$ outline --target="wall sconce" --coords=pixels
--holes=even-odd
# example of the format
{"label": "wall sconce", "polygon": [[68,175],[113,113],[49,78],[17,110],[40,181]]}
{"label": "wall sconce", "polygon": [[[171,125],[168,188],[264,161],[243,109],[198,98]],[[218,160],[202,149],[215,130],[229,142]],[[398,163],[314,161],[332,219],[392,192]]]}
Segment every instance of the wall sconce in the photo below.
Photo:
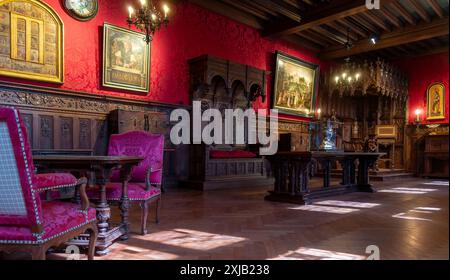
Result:
{"label": "wall sconce", "polygon": [[422,109],[418,108],[415,111],[415,118],[414,123],[417,125],[419,125],[421,122]]}

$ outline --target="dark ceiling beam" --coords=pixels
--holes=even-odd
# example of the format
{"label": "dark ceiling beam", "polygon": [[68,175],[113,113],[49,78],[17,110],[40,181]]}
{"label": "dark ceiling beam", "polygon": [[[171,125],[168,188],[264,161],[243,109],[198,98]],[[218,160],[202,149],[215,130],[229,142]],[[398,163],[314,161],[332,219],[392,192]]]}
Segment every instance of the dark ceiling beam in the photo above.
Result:
{"label": "dark ceiling beam", "polygon": [[386,9],[382,9],[378,10],[378,12],[381,16],[385,18],[394,26],[398,28],[400,28],[402,25],[401,21],[388,10]]}
{"label": "dark ceiling beam", "polygon": [[[337,0],[319,5],[315,8],[310,10],[307,14],[303,15],[300,23],[284,22],[277,25],[269,26],[263,35],[276,37],[285,36],[303,31],[304,30],[330,22],[367,11],[366,1],[360,0]],[[396,0],[385,0],[381,2],[384,5]]]}
{"label": "dark ceiling beam", "polygon": [[282,38],[286,41],[309,50],[316,53],[320,52],[321,48],[319,45],[315,44],[308,40],[306,40],[300,37],[296,34],[289,36]]}
{"label": "dark ceiling beam", "polygon": [[[337,32],[337,34],[347,37],[347,33],[352,41],[354,41],[358,40],[358,39],[357,35],[355,35],[352,29],[344,26],[337,22],[331,22],[326,24],[326,26],[328,26],[333,29]],[[349,31],[351,32],[348,32]]]}
{"label": "dark ceiling beam", "polygon": [[278,15],[276,12],[270,9],[263,6],[259,5],[252,0],[242,0],[238,1],[234,0],[228,0],[233,2],[237,5],[241,5],[239,4],[242,3],[247,4],[247,5],[271,15],[272,16],[277,17]]}
{"label": "dark ceiling beam", "polygon": [[209,1],[199,0],[188,0],[197,5],[206,9],[222,15],[247,25],[256,29],[263,29],[262,21],[258,19],[258,18],[231,6],[219,1],[213,1],[207,0]]}
{"label": "dark ceiling beam", "polygon": [[306,8],[305,4],[302,4],[304,3],[298,0],[282,0],[286,3],[300,10],[302,10],[302,11],[306,9]]}
{"label": "dark ceiling beam", "polygon": [[444,16],[444,11],[437,1],[435,0],[427,0],[428,4],[432,7],[433,11],[441,18],[445,17]]}
{"label": "dark ceiling beam", "polygon": [[425,23],[414,26],[405,27],[392,32],[382,34],[378,43],[375,45],[370,44],[368,40],[364,39],[354,43],[353,49],[348,50],[343,46],[335,47],[331,47],[323,51],[318,56],[323,59],[334,59],[358,54],[371,51],[378,50],[390,47],[407,44],[429,39],[436,37],[448,35],[449,33],[448,17],[433,21],[430,23]]}
{"label": "dark ceiling beam", "polygon": [[427,12],[422,5],[415,0],[406,0],[407,2],[408,4],[409,2],[410,7],[414,9],[424,21],[429,22],[431,21],[430,17]]}
{"label": "dark ceiling beam", "polygon": [[220,0],[223,2],[240,10],[242,10],[264,20],[270,20],[270,16],[269,18],[266,13],[263,12],[252,7],[250,7],[244,3],[241,3],[234,0]]}
{"label": "dark ceiling beam", "polygon": [[372,11],[368,11],[368,12],[362,14],[362,16],[363,16],[367,17],[370,21],[376,24],[377,26],[386,31],[391,31],[390,27],[381,19],[377,17],[377,16],[372,13]]}
{"label": "dark ceiling beam", "polygon": [[392,3],[391,7],[406,20],[409,24],[414,25],[416,24],[414,17],[398,2],[392,2]]}
{"label": "dark ceiling beam", "polygon": [[371,33],[379,33],[377,28],[370,22],[360,15],[355,15],[351,17],[352,21],[356,24],[358,24],[360,25]]}
{"label": "dark ceiling beam", "polygon": [[318,33],[312,29],[309,29],[297,34],[303,34],[310,37],[321,39],[325,42],[330,46],[335,45],[336,43],[336,41],[332,39],[327,36],[323,36],[322,34]]}
{"label": "dark ceiling beam", "polygon": [[291,7],[289,8],[284,6],[282,2],[277,1],[265,0],[253,0],[253,2],[268,9],[274,10],[275,11],[279,14],[283,15],[296,22],[299,22],[301,19],[300,15],[300,11]]}
{"label": "dark ceiling beam", "polygon": [[305,38],[317,44],[322,47],[327,47],[331,45],[320,36],[314,35],[316,34],[303,32],[301,33],[295,34],[303,38]]}
{"label": "dark ceiling beam", "polygon": [[347,38],[346,37],[332,32],[322,27],[313,27],[311,29],[320,34],[327,37],[332,39],[337,43],[341,45],[345,44],[347,42]]}
{"label": "dark ceiling beam", "polygon": [[348,28],[349,28],[360,36],[363,37],[368,37],[369,35],[367,31],[365,30],[356,25],[351,23],[348,19],[340,19],[336,21],[338,22],[344,26]]}

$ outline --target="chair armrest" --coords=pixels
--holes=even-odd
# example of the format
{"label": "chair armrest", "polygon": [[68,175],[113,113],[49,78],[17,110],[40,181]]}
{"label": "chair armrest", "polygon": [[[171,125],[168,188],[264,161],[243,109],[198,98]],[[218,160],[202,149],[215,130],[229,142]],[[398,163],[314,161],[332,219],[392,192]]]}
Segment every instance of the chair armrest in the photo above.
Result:
{"label": "chair armrest", "polygon": [[89,199],[86,193],[86,186],[88,182],[87,178],[83,177],[79,179],[78,179],[76,183],[68,185],[62,185],[50,186],[44,187],[34,186],[38,192],[44,192],[48,197],[49,191],[55,190],[72,187],[75,187],[75,193],[78,193],[80,198],[81,210],[87,210],[90,204]]}
{"label": "chair armrest", "polygon": [[33,183],[33,188],[39,192],[44,192],[63,188],[74,187],[81,183],[77,178],[72,175],[68,173],[48,173],[46,174],[39,174],[34,176]]}
{"label": "chair armrest", "polygon": [[164,170],[161,168],[163,167],[149,167],[147,171],[146,178],[146,183],[145,181],[146,187],[146,188],[148,191],[151,186],[150,177],[152,173]]}
{"label": "chair armrest", "polygon": [[87,210],[90,204],[89,198],[88,197],[86,191],[87,182],[88,182],[87,178],[83,177],[78,180],[78,184],[76,187],[80,197],[81,206],[81,210],[83,211]]}

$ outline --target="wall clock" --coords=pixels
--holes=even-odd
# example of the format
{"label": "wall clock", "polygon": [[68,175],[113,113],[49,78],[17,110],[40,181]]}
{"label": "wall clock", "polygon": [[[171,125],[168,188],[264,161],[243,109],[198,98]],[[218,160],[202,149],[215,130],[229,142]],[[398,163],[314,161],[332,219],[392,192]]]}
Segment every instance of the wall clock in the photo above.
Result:
{"label": "wall clock", "polygon": [[98,11],[98,0],[63,0],[64,2],[63,3],[65,8],[71,16],[78,20],[83,21],[87,21],[95,17]]}

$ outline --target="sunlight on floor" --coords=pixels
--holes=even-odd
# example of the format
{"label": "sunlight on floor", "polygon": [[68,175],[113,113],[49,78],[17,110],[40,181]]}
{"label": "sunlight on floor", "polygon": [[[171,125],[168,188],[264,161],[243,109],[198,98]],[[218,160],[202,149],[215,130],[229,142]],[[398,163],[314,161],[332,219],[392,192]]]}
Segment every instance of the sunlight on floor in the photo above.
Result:
{"label": "sunlight on floor", "polygon": [[336,207],[325,206],[313,205],[302,205],[304,206],[292,207],[291,207],[287,209],[296,210],[301,210],[315,212],[333,213],[336,214],[345,214],[359,211],[359,209],[348,208]]}
{"label": "sunlight on floor", "polygon": [[400,190],[413,191],[417,191],[430,192],[437,191],[437,189],[421,188],[409,188],[399,187],[397,188],[392,188],[395,190]]}
{"label": "sunlight on floor", "polygon": [[391,193],[410,194],[425,194],[431,192],[437,191],[439,189],[420,188],[409,188],[400,187],[396,188],[382,190],[380,190],[377,192],[384,193]]}
{"label": "sunlight on floor", "polygon": [[365,256],[345,253],[333,251],[310,248],[302,247],[294,251],[290,251],[284,254],[274,258],[269,259],[272,260],[363,260],[367,258]]}
{"label": "sunlight on floor", "polygon": [[315,202],[314,205],[318,205],[337,206],[351,207],[358,208],[372,208],[380,205],[381,204],[373,203],[367,203],[348,201],[328,200],[325,201]]}
{"label": "sunlight on floor", "polygon": [[442,186],[449,186],[449,181],[434,181],[430,182],[422,183],[423,185],[427,185]]}
{"label": "sunlight on floor", "polygon": [[220,234],[216,234],[186,229],[174,229],[174,230],[158,232],[149,234],[145,236],[138,236],[135,238],[143,240],[167,245],[176,246],[196,250],[210,250],[225,246],[227,246],[248,240],[245,238],[232,236]]}
{"label": "sunlight on floor", "polygon": [[392,216],[393,218],[397,218],[409,220],[428,221],[432,221],[431,219],[422,217],[412,216],[415,214],[419,214],[417,215],[424,214],[433,214],[433,212],[436,212],[441,210],[441,208],[427,207],[417,207],[413,209],[408,211],[408,213],[399,213]]}
{"label": "sunlight on floor", "polygon": [[136,259],[141,259],[143,258],[149,260],[174,260],[179,258],[180,256],[175,254],[153,250],[132,246],[125,246],[124,248],[120,248],[121,255],[122,254],[126,254],[126,259],[130,260],[134,259],[133,255],[137,256],[134,258]]}

